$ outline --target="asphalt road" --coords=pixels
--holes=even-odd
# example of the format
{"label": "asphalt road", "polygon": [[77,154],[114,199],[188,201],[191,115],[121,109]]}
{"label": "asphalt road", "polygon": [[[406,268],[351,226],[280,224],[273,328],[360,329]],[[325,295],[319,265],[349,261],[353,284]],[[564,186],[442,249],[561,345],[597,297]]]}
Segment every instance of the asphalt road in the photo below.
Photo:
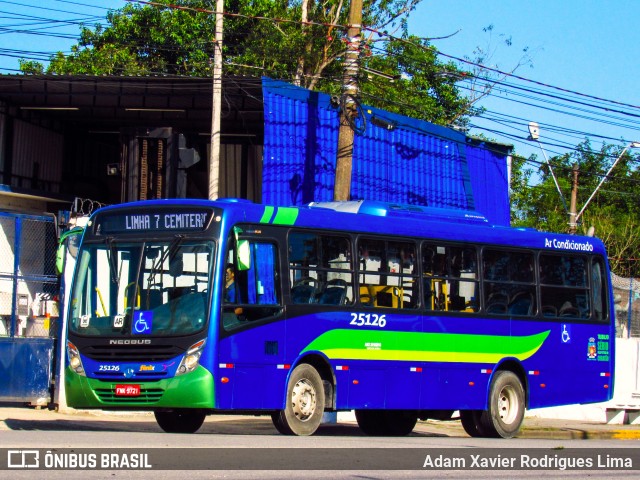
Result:
{"label": "asphalt road", "polygon": [[[164,479],[187,478],[279,479],[284,478],[376,479],[451,478],[539,478],[541,474],[551,478],[638,478],[640,471],[640,441],[610,438],[566,437],[557,434],[561,429],[530,428],[528,432],[538,432],[537,438],[524,437],[509,440],[469,438],[457,422],[421,422],[409,437],[366,437],[353,422],[325,425],[312,437],[289,437],[278,434],[268,417],[209,416],[202,428],[194,435],[162,433],[150,413],[125,414],[79,412],[61,413],[29,409],[0,409],[0,469],[0,478],[36,478],[40,476],[53,479],[142,478]],[[520,464],[525,457],[536,463],[539,456],[557,462],[549,469],[525,468]],[[560,457],[591,463],[591,469],[583,470],[563,467]],[[41,469],[7,468],[9,461],[18,466],[32,462],[36,451]],[[509,462],[522,469],[510,471]],[[110,464],[110,455],[115,452],[114,463]],[[637,432],[639,427],[634,426],[627,431]],[[101,465],[103,455],[107,455],[105,464]],[[85,464],[92,468],[79,470]]]}

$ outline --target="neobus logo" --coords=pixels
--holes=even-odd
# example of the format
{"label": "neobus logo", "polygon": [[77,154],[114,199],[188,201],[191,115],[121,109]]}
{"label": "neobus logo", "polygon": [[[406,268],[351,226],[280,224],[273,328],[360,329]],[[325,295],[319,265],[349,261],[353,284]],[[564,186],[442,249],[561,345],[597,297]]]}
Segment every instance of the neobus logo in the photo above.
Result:
{"label": "neobus logo", "polygon": [[149,339],[113,339],[109,340],[109,345],[142,345],[151,344],[151,340]]}

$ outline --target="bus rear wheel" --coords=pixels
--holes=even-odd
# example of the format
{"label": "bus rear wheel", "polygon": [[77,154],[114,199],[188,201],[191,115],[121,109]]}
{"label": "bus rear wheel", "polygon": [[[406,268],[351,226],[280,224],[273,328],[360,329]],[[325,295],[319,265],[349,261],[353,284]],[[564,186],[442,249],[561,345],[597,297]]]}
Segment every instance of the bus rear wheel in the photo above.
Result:
{"label": "bus rear wheel", "polygon": [[517,375],[510,371],[498,371],[492,381],[490,391],[488,409],[481,413],[479,425],[479,429],[483,436],[509,438],[514,437],[520,429],[524,418],[525,408],[525,393],[521,382]]}
{"label": "bus rear wheel", "polygon": [[280,433],[287,435],[307,436],[314,434],[322,421],[325,405],[324,389],[322,380],[316,369],[308,364],[300,364],[291,373],[287,387],[287,393],[284,409],[272,415],[273,424]]}
{"label": "bus rear wheel", "polygon": [[154,414],[158,424],[166,433],[195,433],[202,425],[207,414],[197,411],[188,410],[163,411],[155,411]]}
{"label": "bus rear wheel", "polygon": [[361,430],[366,434],[372,436],[406,436],[412,432],[417,422],[417,413],[412,411],[398,410],[355,410],[356,419]]}
{"label": "bus rear wheel", "polygon": [[482,437],[484,436],[480,419],[482,414],[482,410],[461,410],[460,415],[461,423],[465,431],[469,436],[474,437]]}

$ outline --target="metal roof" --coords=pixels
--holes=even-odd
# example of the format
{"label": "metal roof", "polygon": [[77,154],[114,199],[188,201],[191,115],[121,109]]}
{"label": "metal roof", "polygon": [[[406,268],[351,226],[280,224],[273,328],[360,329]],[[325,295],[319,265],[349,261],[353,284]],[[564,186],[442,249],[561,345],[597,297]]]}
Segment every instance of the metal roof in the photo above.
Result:
{"label": "metal roof", "polygon": [[[102,128],[117,128],[142,125],[150,127],[169,126],[205,133],[210,132],[212,96],[212,78],[163,76],[159,77],[129,77],[72,75],[68,76],[48,75],[0,75],[0,100],[4,101],[10,113],[18,109],[22,118],[32,113],[49,119],[84,125],[98,125]],[[262,90],[260,78],[244,77],[224,77],[222,89],[223,93],[222,133],[255,133],[263,128],[263,111]]]}

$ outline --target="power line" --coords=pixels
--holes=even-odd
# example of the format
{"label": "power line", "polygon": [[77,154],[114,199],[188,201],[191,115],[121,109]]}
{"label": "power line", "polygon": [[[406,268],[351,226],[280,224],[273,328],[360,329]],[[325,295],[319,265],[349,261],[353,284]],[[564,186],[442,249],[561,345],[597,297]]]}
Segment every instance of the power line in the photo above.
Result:
{"label": "power line", "polygon": [[481,68],[485,70],[509,77],[532,83],[537,85],[571,94],[578,96],[592,99],[632,108],[636,109],[640,109],[640,106],[635,105],[595,96],[545,83],[530,79],[511,73],[503,71],[470,61],[471,60],[464,59],[446,54],[440,51],[436,52],[442,56],[467,64]]}
{"label": "power line", "polygon": [[[87,4],[85,3],[68,0],[52,0],[60,3],[71,4],[85,7],[98,9],[105,10],[113,10],[110,8],[97,5]],[[124,0],[122,1],[126,1],[128,0]]]}
{"label": "power line", "polygon": [[[543,102],[542,97],[553,98],[552,104],[559,107],[566,108],[574,108],[576,104],[607,111],[613,110],[596,103],[591,103],[580,101],[576,101],[572,98],[546,92],[536,87],[527,88],[512,84],[507,82],[480,76],[475,76],[473,80],[486,85],[500,85],[501,88],[510,90],[495,90],[499,93],[504,93],[508,92],[514,95],[518,92],[512,92],[511,89],[519,90],[520,97],[539,102]],[[549,108],[529,102],[525,102],[512,99],[506,99],[504,100],[515,101],[523,105],[527,105],[555,113],[559,113],[576,118],[580,118],[625,128],[632,128],[630,124],[620,123],[621,119],[617,116],[604,116],[610,120],[601,119],[596,120],[592,117],[595,116],[594,112],[589,110],[583,112],[592,115],[591,117],[562,110],[555,108]],[[488,67],[439,52],[435,51],[435,49],[394,37],[385,33],[380,33],[373,29],[368,30],[378,33],[388,40],[395,39],[409,43],[418,48],[428,49],[431,54],[438,55],[442,55],[448,58],[452,58],[488,71],[492,71],[504,76],[520,80],[530,81],[529,79]],[[639,107],[621,102],[612,101],[598,97],[593,96],[530,80],[533,84],[563,92],[563,94],[588,98],[592,101],[599,102],[613,102],[618,105],[630,107],[635,109]],[[278,22],[285,22],[297,24],[302,24],[303,22],[294,20],[273,18],[235,14],[227,14],[230,16],[235,16],[249,19]],[[136,3],[150,5],[157,7],[168,8],[178,8],[177,6],[166,4],[162,4],[155,2],[148,2],[135,0],[131,0],[131,3]],[[64,38],[69,38],[68,36],[55,33],[47,33],[23,30],[21,33],[29,33],[35,35],[49,35]],[[343,25],[314,22],[304,22],[309,24],[325,26],[330,26],[334,28],[347,28]],[[211,14],[214,11],[203,9],[199,9],[187,7],[180,7],[181,10],[189,10]],[[179,52],[179,48],[157,47],[154,50]],[[72,4],[86,6],[91,6],[84,3],[67,1],[68,0],[57,0],[61,3]],[[500,124],[501,122],[494,118],[490,118],[483,112],[479,118],[483,118]],[[228,67],[251,68],[257,68],[251,66],[229,63]],[[467,74],[463,81],[467,82],[472,81],[472,75]],[[5,51],[5,56],[14,57],[17,53]],[[629,112],[625,112],[620,110],[614,112],[623,115],[629,115]],[[385,50],[383,54],[393,58],[392,53]],[[33,17],[43,21],[48,21],[53,20],[40,17]],[[5,30],[5,33],[14,33],[19,30]],[[555,129],[557,133],[566,134],[559,129]],[[557,103],[558,99],[568,104]],[[5,2],[19,5],[21,4],[17,2]],[[468,87],[462,86],[461,88],[471,91]],[[566,148],[566,146],[556,144],[561,148]],[[494,94],[488,93],[499,98],[504,98]],[[590,136],[595,136],[595,134],[584,133]],[[106,7],[95,7],[106,10]],[[636,113],[631,116],[638,117]],[[562,142],[562,140],[557,140],[557,142]],[[504,121],[501,125],[505,126]],[[612,140],[608,136],[607,139]],[[71,21],[64,21],[68,23]]]}
{"label": "power line", "polygon": [[[78,13],[73,11],[57,9],[49,7],[45,7],[40,5],[35,5],[27,4],[19,2],[5,0],[1,0],[0,3],[15,5],[30,8],[36,9],[39,11],[47,11],[72,14],[74,15]],[[84,4],[77,4],[87,7],[95,7],[95,6]],[[104,8],[103,6],[98,8]]]}

